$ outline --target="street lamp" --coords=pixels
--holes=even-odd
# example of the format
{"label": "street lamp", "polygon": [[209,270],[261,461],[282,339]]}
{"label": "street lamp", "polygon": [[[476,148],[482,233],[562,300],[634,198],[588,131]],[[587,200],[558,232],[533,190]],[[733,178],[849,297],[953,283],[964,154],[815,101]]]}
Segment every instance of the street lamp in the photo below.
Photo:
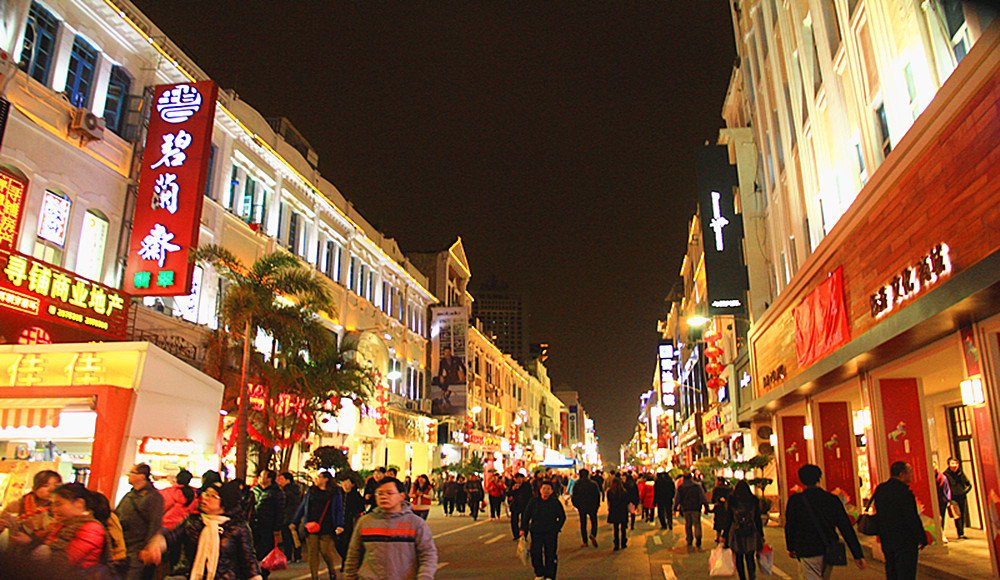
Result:
{"label": "street lamp", "polygon": [[688,325],[694,327],[700,327],[708,323],[710,319],[704,316],[700,315],[693,315],[695,316],[688,317],[687,320]]}

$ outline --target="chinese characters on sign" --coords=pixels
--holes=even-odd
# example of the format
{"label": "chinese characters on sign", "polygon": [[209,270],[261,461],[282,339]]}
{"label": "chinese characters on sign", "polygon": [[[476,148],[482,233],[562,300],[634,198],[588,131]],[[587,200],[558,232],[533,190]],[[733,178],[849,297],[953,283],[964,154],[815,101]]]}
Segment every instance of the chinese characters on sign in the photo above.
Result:
{"label": "chinese characters on sign", "polygon": [[872,317],[881,318],[887,314],[896,306],[912,298],[924,289],[936,284],[940,279],[951,272],[951,261],[949,253],[949,248],[945,243],[940,243],[916,263],[906,267],[892,278],[889,283],[880,288],[870,296],[869,300]]}
{"label": "chinese characters on sign", "polygon": [[15,323],[10,311],[25,313],[36,317],[93,331],[96,337],[124,339],[127,316],[128,302],[126,296],[114,289],[78,276],[70,272],[25,255],[17,253],[2,253],[0,259],[3,268],[0,272],[0,310],[4,311],[4,326]]}
{"label": "chinese characters on sign", "polygon": [[24,182],[7,174],[0,172],[0,251],[11,251],[16,249],[17,239],[23,207],[25,188]]}
{"label": "chinese characters on sign", "polygon": [[130,293],[141,296],[178,296],[190,294],[194,264],[188,261],[189,255],[197,246],[204,189],[211,150],[211,139],[214,122],[217,88],[212,81],[190,84],[163,85],[156,88],[140,175],[138,198],[123,289]]}

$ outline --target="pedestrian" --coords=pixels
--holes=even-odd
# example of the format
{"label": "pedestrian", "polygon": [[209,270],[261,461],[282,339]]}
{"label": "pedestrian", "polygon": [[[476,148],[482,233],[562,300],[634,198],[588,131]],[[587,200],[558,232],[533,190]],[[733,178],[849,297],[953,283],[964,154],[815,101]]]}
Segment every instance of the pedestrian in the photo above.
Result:
{"label": "pedestrian", "polygon": [[473,473],[469,477],[468,481],[466,482],[465,487],[469,509],[474,521],[478,521],[478,515],[484,501],[485,492],[477,474]]}
{"label": "pedestrian", "polygon": [[412,483],[411,476],[407,475],[404,480],[403,482],[405,490],[404,494],[405,493],[409,495],[410,492],[412,487]]}
{"label": "pedestrian", "polygon": [[454,475],[449,475],[444,484],[444,488],[442,492],[442,505],[444,513],[447,516],[454,514],[459,487]]}
{"label": "pedestrian", "polygon": [[624,487],[629,495],[629,502],[633,507],[629,509],[630,529],[634,530],[636,515],[642,505],[639,489],[633,473],[626,473],[623,482]]}
{"label": "pedestrian", "polygon": [[934,467],[935,481],[937,493],[939,509],[942,525],[942,544],[948,544],[948,538],[944,532],[945,524],[947,520],[948,508],[952,498],[949,480],[944,474],[939,472],[936,460],[933,465]]}
{"label": "pedestrian", "polygon": [[173,528],[189,515],[197,512],[198,507],[195,489],[189,485],[193,475],[182,467],[175,477],[175,484],[160,491],[164,503],[163,526],[169,529]]}
{"label": "pedestrian", "polygon": [[837,543],[837,529],[849,548],[858,568],[863,570],[866,565],[860,544],[841,500],[818,485],[823,473],[817,465],[807,464],[798,469],[798,479],[805,489],[801,492],[792,495],[787,502],[785,532],[786,547],[791,557],[799,560],[803,580],[829,579],[833,564],[825,558],[828,547]]}
{"label": "pedestrian", "polygon": [[94,502],[90,491],[81,483],[63,484],[53,492],[51,510],[54,520],[47,530],[42,542],[46,548],[38,547],[32,553],[32,557],[46,562],[51,568],[54,577],[58,574],[78,575],[87,573],[97,566],[107,564],[104,558],[105,528],[93,515]]}
{"label": "pedestrian", "polygon": [[411,508],[415,514],[421,517],[422,519],[427,520],[434,495],[434,491],[430,481],[427,475],[420,475],[415,482],[409,488],[409,493]]}
{"label": "pedestrian", "polygon": [[501,516],[501,507],[506,491],[506,487],[503,479],[499,473],[493,471],[487,485],[486,491],[488,495],[490,507],[490,515],[491,519],[499,519]]}
{"label": "pedestrian", "polygon": [[[591,480],[587,469],[580,469],[578,478],[573,486],[573,491],[571,495],[571,503],[579,513],[582,547],[586,547],[589,540],[595,548],[598,547],[597,536],[597,514],[600,504],[600,493],[595,483]],[[590,532],[588,536],[587,524],[588,518],[590,522]]]}
{"label": "pedestrian", "polygon": [[695,482],[691,473],[685,473],[680,484],[677,488],[673,508],[683,513],[685,524],[686,543],[689,548],[694,541],[696,548],[700,548],[702,543],[702,528],[700,514],[703,507],[708,514],[709,505],[702,486]]}
{"label": "pedestrian", "polygon": [[190,515],[172,530],[166,530],[153,536],[140,554],[142,561],[155,565],[161,561],[164,552],[172,546],[179,546],[183,555],[178,566],[173,571],[175,577],[212,580],[262,579],[261,572],[254,550],[252,536],[245,518],[242,503],[243,489],[237,480],[223,483],[216,481],[204,488],[199,500],[199,513]]}
{"label": "pedestrian", "polygon": [[733,551],[736,568],[740,580],[754,580],[756,576],[756,565],[755,554],[764,548],[764,532],[760,504],[746,480],[740,480],[730,494],[726,492],[726,500],[720,504],[726,513],[723,520],[731,524],[722,533],[722,539],[725,547]]}
{"label": "pedestrian", "polygon": [[555,493],[551,482],[545,480],[539,489],[539,497],[533,497],[527,505],[521,523],[521,535],[531,534],[531,554],[536,580],[552,580],[556,579],[558,560],[558,536],[566,520],[565,510]]}
{"label": "pedestrian", "polygon": [[573,474],[568,481],[566,487],[566,491],[567,499],[571,500],[573,494],[573,490],[578,480],[577,474]]}
{"label": "pedestrian", "polygon": [[438,562],[437,551],[429,526],[422,518],[414,514],[405,499],[402,482],[394,478],[387,477],[382,479],[375,492],[377,507],[359,520],[352,536],[345,566],[345,579],[352,580],[410,579],[429,580],[435,577]]}
{"label": "pedestrian", "polygon": [[603,475],[602,471],[595,471],[591,476],[592,481],[596,484],[600,492],[600,500],[603,502],[605,499],[605,490],[606,482]]}
{"label": "pedestrian", "polygon": [[673,524],[672,512],[673,513],[672,505],[676,490],[675,485],[673,481],[666,472],[660,471],[657,476],[654,486],[654,500],[657,506],[658,517],[661,525],[661,529],[668,529],[672,530]]}
{"label": "pedestrian", "polygon": [[728,518],[730,512],[727,508],[727,501],[733,489],[722,476],[717,479],[711,495],[712,510],[714,515],[713,522],[713,528],[716,533],[715,543],[719,543],[725,531],[729,529],[731,523]]}
{"label": "pedestrian", "polygon": [[[93,515],[104,527],[107,547],[107,562],[109,567],[116,572],[125,564],[127,553],[121,524],[117,516],[112,510],[108,498],[99,492],[91,491],[91,499],[93,503],[92,511]],[[117,573],[112,576],[118,577]]]}
{"label": "pedestrian", "polygon": [[15,546],[25,547],[33,540],[43,536],[47,527],[53,522],[53,516],[50,512],[53,491],[61,484],[62,480],[58,472],[50,470],[41,470],[34,474],[32,481],[32,490],[18,499],[9,503],[0,515],[0,532],[10,527],[9,537],[11,542],[7,548],[19,551]]}
{"label": "pedestrian", "polygon": [[340,571],[343,572],[350,540],[358,520],[364,513],[364,499],[355,487],[355,483],[348,473],[338,474],[338,482],[341,488],[343,500],[343,532],[336,535],[334,539],[336,551],[341,557]]}
{"label": "pedestrian", "polygon": [[460,515],[464,515],[468,496],[466,488],[466,478],[462,475],[458,475],[456,482],[457,486],[455,500],[455,505],[457,510]]}
{"label": "pedestrian", "polygon": [[950,457],[948,461],[948,467],[944,473],[948,481],[951,493],[951,499],[958,511],[957,517],[952,517],[956,527],[958,539],[966,539],[965,528],[970,522],[968,511],[968,495],[972,489],[972,484],[962,469],[961,462],[958,458]]}
{"label": "pedestrian", "polygon": [[912,580],[916,578],[917,564],[919,551],[928,544],[927,535],[923,528],[915,496],[909,486],[913,479],[913,470],[910,464],[904,461],[896,461],[890,467],[890,479],[876,487],[873,496],[881,546],[885,557],[886,580]]}
{"label": "pedestrian", "polygon": [[629,519],[629,511],[628,506],[630,502],[629,494],[620,478],[612,477],[608,479],[608,487],[606,491],[606,497],[608,505],[608,523],[612,524],[614,536],[614,552],[627,547],[627,531]]}
{"label": "pedestrian", "polygon": [[301,502],[301,491],[291,472],[283,472],[277,476],[276,482],[284,497],[284,501],[282,529],[282,550],[289,562],[296,562],[301,560],[301,541],[294,526],[291,525],[295,514]]}
{"label": "pedestrian", "polygon": [[522,516],[528,504],[533,497],[532,488],[525,475],[519,472],[514,475],[514,485],[507,491],[510,508],[511,520],[511,525],[514,541],[520,537],[520,524]]}
{"label": "pedestrian", "polygon": [[654,483],[649,475],[644,474],[638,483],[642,505],[643,517],[643,521],[651,523],[654,521],[655,511],[655,506]]}
{"label": "pedestrian", "polygon": [[[254,496],[254,503],[250,522],[250,527],[253,534],[255,551],[257,558],[262,561],[273,549],[280,547],[282,540],[281,532],[284,528],[285,515],[284,494],[277,484],[275,470],[266,468],[258,471],[256,478],[256,484],[252,489]],[[271,570],[262,568],[261,573],[264,580],[268,579]]]}
{"label": "pedestrian", "polygon": [[365,483],[363,494],[368,511],[372,510],[376,505],[374,494],[374,490],[378,487],[379,483],[386,475],[386,469],[383,467],[377,467]]}
{"label": "pedestrian", "polygon": [[162,528],[163,508],[163,496],[152,486],[150,466],[138,463],[129,470],[127,478],[132,488],[122,499],[115,510],[123,529],[123,535],[126,546],[125,580],[141,580],[144,576],[147,565],[139,558],[139,554],[147,544]]}
{"label": "pedestrian", "polygon": [[332,476],[326,471],[320,471],[314,479],[314,484],[307,492],[303,501],[293,517],[293,524],[298,528],[299,522],[304,521],[307,555],[312,580],[317,580],[319,576],[320,556],[325,561],[331,579],[335,577],[335,537],[344,532],[344,499],[340,487],[334,485]]}

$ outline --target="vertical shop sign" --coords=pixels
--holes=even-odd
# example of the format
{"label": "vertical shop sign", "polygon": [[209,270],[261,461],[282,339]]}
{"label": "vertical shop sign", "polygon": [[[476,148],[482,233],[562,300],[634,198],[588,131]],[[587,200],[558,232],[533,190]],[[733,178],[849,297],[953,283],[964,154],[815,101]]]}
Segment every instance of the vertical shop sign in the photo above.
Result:
{"label": "vertical shop sign", "polygon": [[994,572],[1000,570],[1000,473],[994,441],[992,423],[989,416],[989,411],[985,405],[976,405],[971,408],[977,437],[984,492],[986,517],[989,521],[986,529],[994,562]]}
{"label": "vertical shop sign", "polygon": [[0,251],[13,251],[17,249],[17,243],[25,195],[26,182],[0,171]]}
{"label": "vertical shop sign", "polygon": [[781,429],[781,461],[784,466],[784,473],[787,490],[789,495],[794,491],[799,491],[803,489],[798,478],[798,470],[808,462],[808,455],[807,442],[804,435],[805,416],[794,415],[779,417]]}
{"label": "vertical shop sign", "polygon": [[929,480],[924,425],[920,406],[921,396],[917,380],[913,378],[879,379],[879,390],[885,436],[886,453],[889,465],[897,461],[906,461],[913,467],[914,478],[910,485],[922,514],[931,518],[936,518],[936,501],[932,500],[936,494],[936,486]]}
{"label": "vertical shop sign", "polygon": [[699,150],[697,171],[700,220],[705,249],[704,256],[706,275],[708,314],[713,315],[745,314],[748,283],[742,248],[743,230],[742,216],[736,213],[735,194],[739,182],[735,166],[730,164],[728,150],[726,146],[708,145]]}
{"label": "vertical shop sign", "polygon": [[432,375],[431,384],[432,414],[437,415],[464,416],[467,412],[468,402],[466,347],[467,336],[468,310],[464,307],[439,307],[432,309],[431,334],[432,338],[431,369]]}
{"label": "vertical shop sign", "polygon": [[857,505],[855,467],[856,458],[852,425],[849,408],[846,402],[819,403],[819,427],[817,435],[823,459],[823,470],[826,489],[835,495],[843,493],[847,503]]}
{"label": "vertical shop sign", "polygon": [[153,104],[139,178],[138,194],[124,284],[127,293],[144,296],[174,296],[190,294],[194,263],[188,260],[189,254],[197,247],[200,230],[200,220],[208,169],[218,87],[211,81],[157,86],[154,90]]}

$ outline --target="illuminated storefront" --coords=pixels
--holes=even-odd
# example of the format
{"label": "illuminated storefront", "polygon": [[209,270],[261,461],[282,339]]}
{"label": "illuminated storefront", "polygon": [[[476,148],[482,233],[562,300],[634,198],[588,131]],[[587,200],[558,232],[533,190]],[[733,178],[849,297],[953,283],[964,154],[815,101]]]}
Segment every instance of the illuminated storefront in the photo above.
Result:
{"label": "illuminated storefront", "polygon": [[92,343],[88,344],[0,345],[0,444],[7,459],[0,461],[1,496],[21,488],[34,472],[44,469],[57,469],[66,481],[81,481],[115,500],[127,491],[126,469],[136,462],[148,462],[156,475],[174,474],[182,466],[197,474],[219,467],[215,450],[223,385],[149,343]]}

